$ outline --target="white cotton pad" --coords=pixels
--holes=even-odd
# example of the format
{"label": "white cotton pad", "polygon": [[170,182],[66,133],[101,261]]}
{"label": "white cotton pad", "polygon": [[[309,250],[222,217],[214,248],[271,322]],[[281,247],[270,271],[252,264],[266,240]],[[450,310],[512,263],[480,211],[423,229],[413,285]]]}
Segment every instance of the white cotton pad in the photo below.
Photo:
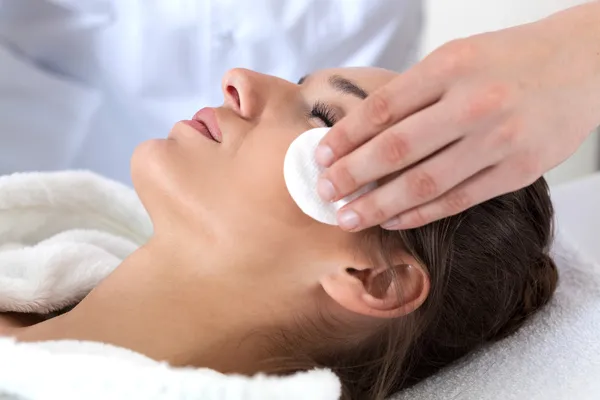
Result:
{"label": "white cotton pad", "polygon": [[334,203],[323,201],[317,193],[317,182],[324,169],[315,162],[315,151],[320,141],[330,128],[316,128],[304,132],[293,141],[286,154],[284,162],[284,177],[288,191],[295,202],[303,212],[319,222],[331,225],[338,225],[336,215],[338,210],[356,198],[376,188],[376,183],[365,185],[354,193]]}

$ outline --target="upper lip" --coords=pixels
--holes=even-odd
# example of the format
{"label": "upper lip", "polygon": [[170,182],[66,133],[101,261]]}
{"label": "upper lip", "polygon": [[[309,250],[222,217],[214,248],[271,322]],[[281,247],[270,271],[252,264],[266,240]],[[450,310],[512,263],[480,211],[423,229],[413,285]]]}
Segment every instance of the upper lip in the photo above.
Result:
{"label": "upper lip", "polygon": [[216,141],[220,143],[222,142],[222,133],[220,129],[215,110],[209,107],[206,107],[199,110],[192,118],[192,119],[200,122],[204,124],[208,129],[212,138]]}

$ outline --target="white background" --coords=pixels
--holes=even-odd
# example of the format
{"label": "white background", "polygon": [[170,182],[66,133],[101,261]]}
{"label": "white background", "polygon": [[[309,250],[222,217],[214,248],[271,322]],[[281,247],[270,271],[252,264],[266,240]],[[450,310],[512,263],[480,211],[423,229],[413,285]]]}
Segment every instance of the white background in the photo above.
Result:
{"label": "white background", "polygon": [[[425,0],[427,7],[427,19],[422,48],[423,56],[451,39],[468,36],[482,32],[495,30],[540,19],[554,12],[568,7],[587,2],[580,0]],[[549,172],[547,177],[551,184],[555,184],[574,179],[595,171],[600,166],[600,138],[598,134],[593,134],[574,156],[557,168]]]}

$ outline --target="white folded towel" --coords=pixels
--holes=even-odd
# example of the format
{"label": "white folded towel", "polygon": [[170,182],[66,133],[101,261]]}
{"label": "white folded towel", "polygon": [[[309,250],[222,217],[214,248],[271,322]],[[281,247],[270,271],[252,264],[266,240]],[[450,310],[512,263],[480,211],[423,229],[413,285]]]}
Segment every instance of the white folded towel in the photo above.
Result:
{"label": "white folded towel", "polygon": [[23,173],[0,177],[0,311],[48,313],[78,302],[127,257],[133,251],[148,240],[152,232],[152,226],[148,216],[134,191],[123,185],[84,171],[67,171],[52,173]]}
{"label": "white folded towel", "polygon": [[68,341],[19,344],[7,339],[0,339],[0,399],[10,400],[196,400],[337,400],[340,395],[340,385],[336,376],[328,370],[315,370],[282,377],[259,375],[248,377],[236,375],[225,375],[209,369],[171,368],[166,364],[153,361],[130,351],[99,343]]}

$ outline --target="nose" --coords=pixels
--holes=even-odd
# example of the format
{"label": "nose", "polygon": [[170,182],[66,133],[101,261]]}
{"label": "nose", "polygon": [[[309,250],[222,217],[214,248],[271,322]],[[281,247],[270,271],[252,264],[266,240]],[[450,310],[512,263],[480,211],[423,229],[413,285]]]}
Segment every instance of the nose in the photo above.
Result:
{"label": "nose", "polygon": [[242,118],[249,119],[255,118],[261,114],[266,102],[267,90],[267,76],[253,71],[241,68],[236,68],[228,71],[224,76],[222,80],[222,89],[224,96],[224,105],[236,111]]}

